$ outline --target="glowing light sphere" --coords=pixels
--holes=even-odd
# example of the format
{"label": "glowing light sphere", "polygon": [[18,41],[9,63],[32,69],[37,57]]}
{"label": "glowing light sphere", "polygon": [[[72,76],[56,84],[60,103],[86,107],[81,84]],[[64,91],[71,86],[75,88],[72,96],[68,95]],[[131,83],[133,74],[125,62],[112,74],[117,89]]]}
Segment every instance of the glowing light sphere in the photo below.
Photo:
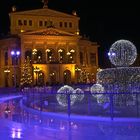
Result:
{"label": "glowing light sphere", "polygon": [[112,45],[109,51],[108,55],[111,63],[116,66],[121,67],[125,67],[133,64],[136,59],[137,55],[137,50],[134,44],[131,42],[127,40],[119,40],[114,43]]}
{"label": "glowing light sphere", "polygon": [[110,99],[109,101],[109,96],[107,95],[100,94],[96,96],[97,99],[97,103],[100,104],[109,103]]}
{"label": "glowing light sphere", "polygon": [[57,93],[56,98],[59,104],[60,105],[64,107],[66,107],[68,104],[68,94],[71,94],[70,97],[70,104],[73,105],[75,103],[76,99],[76,95],[72,94],[73,93],[74,89],[70,86],[66,85],[64,86],[59,89],[58,89]]}
{"label": "glowing light sphere", "polygon": [[82,101],[84,97],[84,91],[82,89],[78,88],[74,90],[73,93],[74,94],[76,95],[76,99],[79,101]]}
{"label": "glowing light sphere", "polygon": [[91,88],[90,89],[90,90],[92,94],[97,93],[103,93],[104,91],[104,87],[100,84],[93,84]]}
{"label": "glowing light sphere", "polygon": [[92,87],[90,89],[90,93],[91,91],[92,96],[96,98],[102,96],[102,94],[96,94],[99,93],[104,93],[104,87],[100,84],[96,84],[92,85]]}

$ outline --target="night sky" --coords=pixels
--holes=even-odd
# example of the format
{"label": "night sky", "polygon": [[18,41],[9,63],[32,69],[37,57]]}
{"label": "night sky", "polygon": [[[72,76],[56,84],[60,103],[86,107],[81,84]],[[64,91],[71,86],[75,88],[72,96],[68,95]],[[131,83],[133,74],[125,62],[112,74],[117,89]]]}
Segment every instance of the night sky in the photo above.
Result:
{"label": "night sky", "polygon": [[[101,46],[99,49],[99,63],[101,67],[106,67],[108,64],[105,65],[104,60],[105,59],[107,60],[106,63],[110,63],[108,61],[107,53],[112,43],[119,39],[127,39],[133,42],[136,46],[138,50],[138,53],[140,53],[140,8],[135,6],[137,5],[133,3],[128,3],[117,2],[116,4],[114,0],[112,3],[107,2],[106,0],[103,4],[103,2],[98,1],[98,3],[92,0],[49,0],[49,5],[48,3],[49,8],[56,10],[57,10],[68,13],[72,13],[73,10],[76,10],[78,15],[80,18],[80,28],[81,34],[86,36],[90,38],[91,41],[95,41]],[[43,5],[40,0],[0,0],[0,32],[1,34],[5,34],[9,31],[8,12],[10,12],[13,5],[16,5],[18,11],[39,8],[41,8]]]}

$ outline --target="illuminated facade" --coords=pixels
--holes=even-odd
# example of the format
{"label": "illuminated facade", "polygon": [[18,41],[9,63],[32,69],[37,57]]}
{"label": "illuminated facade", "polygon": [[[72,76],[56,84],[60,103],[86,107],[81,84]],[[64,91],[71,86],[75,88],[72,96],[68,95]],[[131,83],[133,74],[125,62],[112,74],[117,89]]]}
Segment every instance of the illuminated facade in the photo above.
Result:
{"label": "illuminated facade", "polygon": [[[14,12],[10,13],[11,25],[11,31],[12,37],[0,40],[0,63],[1,75],[0,86],[5,88],[5,86],[9,87],[20,85],[21,73],[26,59],[29,58],[31,63],[33,79],[33,85],[41,85],[63,83],[68,84],[82,82],[94,82],[96,73],[98,66],[98,45],[96,42],[92,42],[86,39],[79,35],[79,18],[75,13],[72,15],[52,10],[47,7],[43,7],[45,8],[33,10],[20,12]],[[19,55],[15,52],[15,54],[11,54],[11,51],[16,51],[20,51]]]}

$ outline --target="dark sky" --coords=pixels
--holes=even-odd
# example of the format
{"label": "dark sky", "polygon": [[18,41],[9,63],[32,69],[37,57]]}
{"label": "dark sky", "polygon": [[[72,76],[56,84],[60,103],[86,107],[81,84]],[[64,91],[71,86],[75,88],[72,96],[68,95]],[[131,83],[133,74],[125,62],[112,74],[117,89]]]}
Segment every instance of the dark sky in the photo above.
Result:
{"label": "dark sky", "polygon": [[[102,65],[104,64],[102,60],[107,59],[108,59],[107,55],[106,55],[111,45],[115,41],[119,39],[127,39],[133,42],[136,46],[138,50],[139,53],[140,51],[140,8],[135,6],[137,5],[133,3],[124,3],[117,1],[116,4],[114,0],[112,3],[107,2],[107,0],[104,3],[99,1],[97,2],[93,0],[49,0],[49,5],[48,3],[49,8],[57,10],[64,12],[70,13],[73,11],[71,10],[76,10],[78,15],[80,18],[80,30],[82,35],[84,34],[88,37],[89,37],[91,41],[96,41],[101,46],[99,49],[99,64]],[[0,31],[1,33],[6,32],[9,30],[8,16],[8,12],[10,12],[11,8],[12,5],[16,5],[18,11],[21,10],[40,8],[42,7],[42,5],[41,0],[0,0]]]}

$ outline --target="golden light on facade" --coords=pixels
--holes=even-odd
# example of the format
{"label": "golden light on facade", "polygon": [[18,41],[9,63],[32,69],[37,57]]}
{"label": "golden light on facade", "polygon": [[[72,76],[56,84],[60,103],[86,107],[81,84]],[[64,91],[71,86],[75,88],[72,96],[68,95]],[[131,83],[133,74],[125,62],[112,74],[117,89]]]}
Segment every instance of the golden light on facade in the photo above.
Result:
{"label": "golden light on facade", "polygon": [[19,31],[22,33],[25,31],[22,29]]}
{"label": "golden light on facade", "polygon": [[33,50],[32,54],[35,55],[37,53],[37,49],[33,49]]}
{"label": "golden light on facade", "polygon": [[73,49],[71,49],[70,52],[73,53],[76,51]]}
{"label": "golden light on facade", "polygon": [[77,67],[76,66],[75,71],[81,71],[81,69]]}
{"label": "golden light on facade", "polygon": [[71,53],[69,52],[67,52],[67,55],[71,55]]}
{"label": "golden light on facade", "polygon": [[98,72],[102,71],[102,69],[100,68],[98,68],[97,71]]}
{"label": "golden light on facade", "polygon": [[58,50],[59,54],[60,53],[64,51],[61,49]]}
{"label": "golden light on facade", "polygon": [[50,76],[54,76],[55,75],[54,71],[53,73],[50,73]]}
{"label": "golden light on facade", "polygon": [[77,32],[74,34],[79,35],[80,34],[79,31],[75,31]]}
{"label": "golden light on facade", "polygon": [[46,49],[46,52],[50,52],[51,50],[50,49]]}
{"label": "golden light on facade", "polygon": [[10,70],[9,69],[5,69],[4,72],[5,73],[10,73]]}

